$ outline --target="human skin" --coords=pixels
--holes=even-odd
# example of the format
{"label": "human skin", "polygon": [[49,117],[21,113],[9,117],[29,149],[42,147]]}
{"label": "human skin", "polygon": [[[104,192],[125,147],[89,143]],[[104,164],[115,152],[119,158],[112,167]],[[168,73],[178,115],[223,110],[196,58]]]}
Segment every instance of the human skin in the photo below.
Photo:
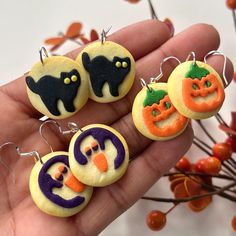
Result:
{"label": "human skin", "polygon": [[[147,81],[159,73],[159,66],[164,57],[173,55],[184,61],[191,50],[195,51],[198,60],[202,60],[206,53],[219,47],[220,41],[219,34],[211,25],[199,24],[192,26],[173,37],[165,24],[157,20],[148,20],[123,28],[107,38],[122,45],[131,52],[136,61],[136,77],[133,87],[126,97],[114,103],[102,104],[89,100],[83,109],[72,117],[58,121],[63,128],[70,121],[78,123],[80,127],[95,123],[101,123],[113,127],[123,135],[129,145],[130,156],[133,160],[129,165],[126,173],[118,182],[103,188],[95,189],[92,200],[84,210],[75,216],[67,218],[59,218],[47,215],[38,209],[31,198],[28,185],[30,172],[34,164],[33,158],[19,158],[10,146],[1,150],[1,155],[5,163],[12,169],[10,173],[0,164],[0,229],[1,235],[34,236],[47,236],[51,235],[62,236],[66,235],[71,236],[92,236],[98,234],[116,218],[131,206],[166,172],[186,153],[192,143],[193,133],[190,126],[179,136],[174,139],[163,142],[151,141],[140,134],[136,129],[132,121],[131,111],[134,98],[141,88],[139,79],[143,78]],[[25,76],[22,77],[5,85],[0,88],[0,128],[1,132],[0,143],[11,141],[15,143],[24,151],[37,150],[42,156],[51,151],[40,136],[38,131],[42,121],[38,120],[42,115],[32,107],[27,97],[25,81]],[[54,150],[67,150],[70,137],[60,136],[56,130],[49,125],[44,133]],[[208,61],[221,75],[222,63],[222,57],[209,57]],[[167,61],[163,67],[165,80],[176,65],[174,61]],[[226,74],[230,83],[233,73],[232,63],[228,61]],[[75,59],[81,48],[67,54],[70,58]],[[16,183],[12,183],[12,173],[16,176]]]}

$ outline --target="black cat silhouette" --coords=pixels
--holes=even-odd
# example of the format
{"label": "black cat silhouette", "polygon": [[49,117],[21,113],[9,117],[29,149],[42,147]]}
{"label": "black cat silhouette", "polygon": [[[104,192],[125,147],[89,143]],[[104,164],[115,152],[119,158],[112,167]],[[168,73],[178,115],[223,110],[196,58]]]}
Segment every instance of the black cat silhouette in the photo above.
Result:
{"label": "black cat silhouette", "polygon": [[[38,94],[49,111],[49,112],[55,116],[60,116],[61,114],[58,108],[58,102],[60,99],[63,103],[65,108],[68,112],[74,112],[75,108],[73,102],[78,92],[78,89],[81,83],[80,74],[76,69],[71,70],[73,71],[67,72],[61,72],[60,78],[58,78],[48,75],[41,77],[36,83],[31,76],[26,76],[26,82],[30,90],[34,93]],[[72,76],[76,76],[73,82]]]}
{"label": "black cat silhouette", "polygon": [[118,91],[119,86],[124,80],[127,75],[130,71],[131,65],[131,61],[129,57],[122,58],[115,56],[112,61],[110,61],[104,56],[98,56],[90,60],[88,53],[84,52],[82,55],[82,60],[84,67],[86,70],[90,75],[90,79],[93,91],[94,91],[95,95],[99,97],[103,97],[102,89],[105,83],[108,83],[109,87],[109,90],[112,96],[117,97],[115,96],[119,96],[119,89]]}

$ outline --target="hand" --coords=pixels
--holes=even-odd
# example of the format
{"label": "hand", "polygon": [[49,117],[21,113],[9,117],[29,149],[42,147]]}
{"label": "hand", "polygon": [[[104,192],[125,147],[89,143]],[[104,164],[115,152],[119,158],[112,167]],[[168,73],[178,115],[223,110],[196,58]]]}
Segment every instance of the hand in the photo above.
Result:
{"label": "hand", "polygon": [[[217,49],[219,45],[219,35],[212,26],[201,24],[193,26],[172,38],[167,26],[162,22],[155,20],[148,20],[127,27],[111,35],[109,39],[126,47],[133,55],[136,61],[136,80],[131,90],[127,96],[118,102],[107,104],[100,104],[89,100],[83,109],[71,118],[59,121],[60,125],[64,126],[70,121],[76,122],[82,127],[88,124],[99,123],[110,125],[119,131],[127,140],[130,151],[130,157],[134,160],[130,163],[126,174],[117,182],[107,187],[95,189],[91,202],[81,213],[69,218],[59,218],[50,216],[40,211],[31,199],[28,184],[30,172],[34,164],[34,160],[30,158],[18,158],[14,150],[7,148],[1,151],[1,156],[14,173],[16,177],[16,184],[12,183],[12,175],[0,164],[0,216],[1,220],[0,227],[1,235],[48,236],[54,235],[59,236],[96,235],[117,217],[125,211],[141,197],[163,174],[168,171],[189,148],[192,142],[193,134],[190,125],[182,135],[172,140],[163,142],[153,142],[142,136],[133,125],[131,114],[132,103],[136,94],[141,89],[139,78],[145,78],[147,82],[151,78],[159,73],[159,65],[164,57],[173,55],[184,61],[190,51],[196,51],[198,59],[202,59],[207,52]],[[13,141],[24,151],[37,150],[42,156],[49,152],[48,146],[43,141],[38,132],[41,121],[37,119],[42,116],[31,106],[26,93],[25,80],[24,76],[0,88],[0,127],[1,133],[0,142]],[[45,134],[55,150],[67,150],[69,139],[59,136],[54,129],[48,128]],[[172,61],[168,61],[164,67],[165,80],[175,65]],[[222,63],[221,57],[213,57],[208,60],[217,70]],[[232,65],[228,62],[227,71],[227,77],[232,78]],[[81,48],[68,54],[70,58],[75,58]]]}

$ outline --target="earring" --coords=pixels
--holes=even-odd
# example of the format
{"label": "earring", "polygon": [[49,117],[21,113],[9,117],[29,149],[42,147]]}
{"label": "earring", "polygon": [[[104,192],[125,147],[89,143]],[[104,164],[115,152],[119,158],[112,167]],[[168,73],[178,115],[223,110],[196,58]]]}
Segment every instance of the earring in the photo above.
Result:
{"label": "earring", "polygon": [[[54,56],[48,57],[48,53],[43,46],[40,51],[40,62],[36,63],[31,70],[26,78],[27,90],[28,96],[31,103],[39,112],[51,118],[56,119],[62,119],[73,115],[77,111],[83,107],[87,101],[88,97],[88,82],[84,71],[80,65],[74,61],[66,57],[62,56]],[[46,56],[43,59],[43,53]]]}
{"label": "earring", "polygon": [[90,44],[84,48],[78,56],[76,60],[79,64],[83,65],[86,73],[89,79],[89,97],[93,100],[102,103],[107,103],[116,101],[124,97],[129,91],[134,81],[135,73],[135,62],[130,52],[119,44],[110,41],[106,41],[107,33],[103,29],[101,42],[95,42]]}
{"label": "earring", "polygon": [[[16,149],[17,153],[20,157],[35,157],[36,162],[31,172],[29,182],[29,187],[32,198],[37,207],[44,212],[50,215],[60,217],[69,217],[79,212],[87,205],[91,198],[93,190],[93,188],[82,183],[72,174],[69,164],[68,157],[68,152],[58,151],[54,152],[42,133],[42,129],[45,124],[49,122],[57,126],[62,134],[71,133],[75,132],[75,125],[68,131],[62,131],[59,125],[54,121],[45,121],[40,127],[40,133],[53,152],[46,155],[41,158],[38,152],[34,151],[26,153],[22,153],[19,148],[15,144],[10,142],[2,145],[0,149],[7,145],[14,145]],[[12,173],[12,171],[0,158],[0,162]],[[15,176],[13,173],[13,180],[15,183]]]}
{"label": "earring", "polygon": [[[172,102],[178,111],[185,116],[189,118],[196,119],[203,119],[208,118],[216,114],[220,109],[224,101],[225,95],[224,90],[224,86],[221,78],[219,75],[210,65],[206,64],[207,57],[211,55],[222,55],[224,56],[224,60],[223,77],[227,85],[227,81],[225,76],[226,58],[222,53],[215,51],[210,51],[204,58],[204,62],[196,61],[195,54],[194,52],[191,52],[186,61],[187,62],[182,63],[175,68],[171,74],[168,80],[168,90],[170,98]],[[193,61],[187,61],[191,55],[193,57]]]}
{"label": "earring", "polygon": [[181,134],[185,129],[188,123],[188,119],[177,111],[170,100],[168,91],[166,83],[156,82],[161,79],[163,75],[162,68],[163,63],[170,59],[175,59],[180,64],[181,62],[175,57],[171,56],[166,58],[161,62],[160,69],[160,74],[155,78],[151,78],[149,85],[141,78],[141,84],[143,88],[136,96],[133,104],[132,111],[132,115],[134,123],[139,132],[148,138],[154,140],[168,140],[173,138]]}
{"label": "earring", "polygon": [[126,170],[128,165],[129,159],[129,155],[128,146],[124,138],[114,129],[108,126],[99,124],[87,125],[89,126],[84,127],[75,134],[72,138],[69,147],[69,162],[71,170],[75,177],[79,179],[83,183],[90,186],[102,187],[113,183],[122,177]]}

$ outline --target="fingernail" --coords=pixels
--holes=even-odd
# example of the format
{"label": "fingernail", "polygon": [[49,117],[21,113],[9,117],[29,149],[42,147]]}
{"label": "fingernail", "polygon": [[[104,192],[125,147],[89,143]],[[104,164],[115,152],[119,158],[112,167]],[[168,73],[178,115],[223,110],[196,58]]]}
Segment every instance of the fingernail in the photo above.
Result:
{"label": "fingernail", "polygon": [[167,25],[170,31],[171,36],[175,35],[174,34],[175,29],[173,24],[171,20],[169,18],[165,18],[163,22],[164,23]]}

